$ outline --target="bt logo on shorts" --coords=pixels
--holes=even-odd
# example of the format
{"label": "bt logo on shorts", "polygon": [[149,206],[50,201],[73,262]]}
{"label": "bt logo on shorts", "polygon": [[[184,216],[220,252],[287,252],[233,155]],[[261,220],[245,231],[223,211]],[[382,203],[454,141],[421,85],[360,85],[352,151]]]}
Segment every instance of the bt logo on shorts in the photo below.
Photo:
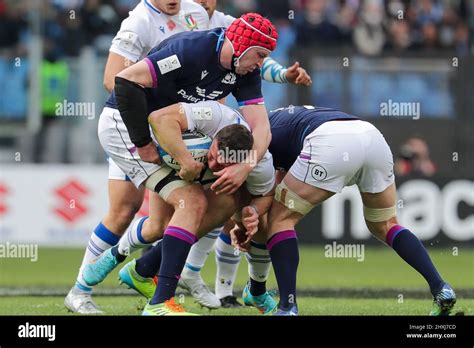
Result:
{"label": "bt logo on shorts", "polygon": [[326,169],[319,165],[315,165],[311,170],[311,174],[314,179],[318,181],[322,181],[326,179],[327,175],[327,173]]}

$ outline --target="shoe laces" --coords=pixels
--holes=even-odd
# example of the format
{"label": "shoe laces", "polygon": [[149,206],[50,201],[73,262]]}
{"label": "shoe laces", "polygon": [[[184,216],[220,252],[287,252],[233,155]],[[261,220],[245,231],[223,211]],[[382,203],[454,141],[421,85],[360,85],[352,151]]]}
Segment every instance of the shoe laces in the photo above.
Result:
{"label": "shoe laces", "polygon": [[203,283],[200,283],[194,287],[194,291],[192,292],[202,292],[208,294],[212,293],[211,291],[206,284],[202,282]]}
{"label": "shoe laces", "polygon": [[175,303],[174,298],[171,299],[166,301],[165,302],[166,307],[170,309],[171,311],[176,312],[185,312],[184,308],[179,304]]}
{"label": "shoe laces", "polygon": [[90,296],[83,296],[85,297],[89,297],[88,299],[87,299],[83,302],[82,303],[80,307],[81,307],[89,311],[92,310],[97,310],[97,305],[92,301],[94,300],[90,299]]}

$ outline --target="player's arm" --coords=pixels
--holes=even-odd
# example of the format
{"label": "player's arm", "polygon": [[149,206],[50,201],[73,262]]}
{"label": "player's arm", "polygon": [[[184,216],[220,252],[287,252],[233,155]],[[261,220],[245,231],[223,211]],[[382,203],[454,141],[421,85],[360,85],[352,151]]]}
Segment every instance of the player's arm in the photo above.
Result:
{"label": "player's arm", "polygon": [[148,120],[161,147],[180,164],[181,168],[179,174],[181,178],[188,181],[192,181],[199,176],[203,168],[203,164],[194,160],[191,154],[187,149],[182,137],[182,132],[188,129],[188,123],[185,114],[178,103],[151,113]]}
{"label": "player's arm", "polygon": [[103,84],[106,90],[111,93],[114,88],[115,84],[115,76],[128,67],[133,64],[128,58],[124,57],[119,54],[113,52],[109,52],[109,54],[105,68],[103,80]]}
{"label": "player's arm", "polygon": [[115,95],[120,113],[129,133],[131,141],[136,145],[139,154],[142,160],[154,163],[158,163],[159,157],[150,135],[148,120],[148,108],[145,88],[156,88],[159,82],[160,86],[165,86],[178,77],[181,71],[181,64],[183,60],[178,58],[177,54],[171,53],[175,48],[164,48],[150,55],[144,59],[119,73],[115,79]]}
{"label": "player's arm", "polygon": [[137,62],[149,49],[147,42],[149,35],[142,20],[135,16],[129,16],[122,22],[120,30],[113,39],[109,50],[109,54],[105,68],[103,79],[104,86],[109,93],[114,89],[115,81],[115,76],[122,71]]}
{"label": "player's arm", "polygon": [[152,87],[153,81],[148,65],[143,60],[136,64],[120,72],[115,78],[115,94],[119,111],[129,133],[131,140],[138,148],[143,147],[151,143],[152,141],[147,120],[148,112],[146,96],[144,87]]}
{"label": "player's arm", "polygon": [[272,58],[268,57],[264,59],[264,61],[261,70],[261,78],[269,82],[276,83],[289,83],[297,85],[310,86],[312,82],[311,78],[304,68],[300,67],[299,62],[295,62],[291,67],[287,68],[280,64]]}
{"label": "player's arm", "polygon": [[[254,143],[253,150],[256,151],[257,162],[261,160],[265,154],[271,141],[271,133],[269,120],[265,105],[248,105],[241,108],[241,112],[244,117],[246,121],[249,125],[254,139]],[[251,166],[250,170],[253,168]]]}
{"label": "player's arm", "polygon": [[264,226],[265,217],[270,208],[273,201],[274,194],[274,190],[264,195],[256,196],[251,195],[251,200],[240,210],[234,214],[233,218],[232,218],[238,227],[231,232],[232,245],[242,251],[247,252],[250,246],[250,242],[258,231],[258,228]]}

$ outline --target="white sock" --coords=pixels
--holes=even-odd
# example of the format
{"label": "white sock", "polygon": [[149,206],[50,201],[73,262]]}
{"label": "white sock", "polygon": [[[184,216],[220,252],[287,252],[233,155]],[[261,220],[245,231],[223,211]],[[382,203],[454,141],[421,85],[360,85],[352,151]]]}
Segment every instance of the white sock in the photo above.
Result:
{"label": "white sock", "polygon": [[271,265],[271,260],[269,252],[267,249],[265,244],[259,244],[252,241],[249,251],[246,253],[246,257],[248,264],[248,272],[250,277],[254,280],[258,282],[262,282],[267,281]]}
{"label": "white sock", "polygon": [[213,249],[217,238],[222,228],[218,228],[209,233],[203,237],[196,243],[192,246],[188,255],[185,266],[182,272],[182,276],[185,278],[195,277],[199,277],[201,268],[203,267],[207,259],[209,254]]}
{"label": "white sock", "polygon": [[153,244],[144,240],[142,236],[142,228],[144,221],[150,217],[146,216],[134,221],[127,230],[120,240],[118,247],[118,254],[126,256],[130,255],[137,250],[142,249]]}
{"label": "white sock", "polygon": [[227,296],[233,296],[233,287],[236,277],[241,257],[240,252],[231,245],[230,237],[222,233],[221,232],[216,244],[216,257],[217,269],[215,285],[215,293],[218,298],[221,299]]}
{"label": "white sock", "polygon": [[92,234],[89,240],[80,268],[74,288],[75,293],[92,293],[92,287],[86,284],[87,283],[83,280],[82,273],[85,266],[95,260],[105,251],[109,249],[118,243],[120,237],[109,230],[101,223],[99,223]]}

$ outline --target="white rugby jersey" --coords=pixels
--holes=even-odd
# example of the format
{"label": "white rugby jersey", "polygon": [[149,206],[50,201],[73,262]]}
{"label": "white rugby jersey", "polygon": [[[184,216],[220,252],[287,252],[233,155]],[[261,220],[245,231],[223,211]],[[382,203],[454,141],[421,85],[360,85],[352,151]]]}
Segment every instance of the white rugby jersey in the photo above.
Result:
{"label": "white rugby jersey", "polygon": [[210,17],[209,29],[211,29],[219,27],[228,27],[235,19],[236,18],[230,15],[227,15],[219,11],[215,10],[211,18]]}
{"label": "white rugby jersey", "polygon": [[207,13],[202,6],[189,0],[182,0],[180,12],[176,15],[170,16],[163,13],[153,6],[149,0],[142,0],[122,23],[119,31],[113,40],[110,51],[120,55],[128,59],[134,63],[146,57],[152,48],[159,45],[165,39],[177,33],[195,30],[206,30],[209,26],[209,18]]}

